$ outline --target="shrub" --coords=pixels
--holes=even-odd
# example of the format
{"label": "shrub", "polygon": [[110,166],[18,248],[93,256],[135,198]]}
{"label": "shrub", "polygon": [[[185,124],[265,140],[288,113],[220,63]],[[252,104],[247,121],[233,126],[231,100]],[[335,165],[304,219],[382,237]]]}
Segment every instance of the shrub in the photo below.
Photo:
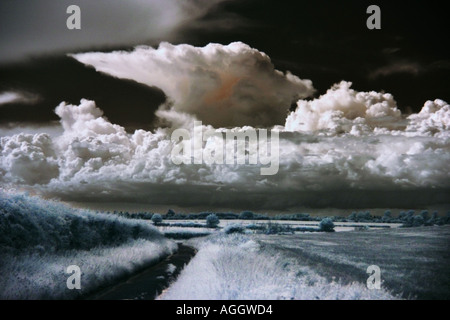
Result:
{"label": "shrub", "polygon": [[330,232],[334,232],[334,228],[335,226],[332,220],[333,219],[328,218],[324,218],[321,222],[320,221],[319,228],[321,231]]}
{"label": "shrub", "polygon": [[227,225],[224,229],[224,233],[228,234],[232,234],[237,233],[241,234],[245,233],[245,228],[243,225],[235,224],[229,224],[231,225]]}
{"label": "shrub", "polygon": [[206,223],[208,227],[213,228],[217,227],[217,226],[220,222],[218,216],[214,214],[211,214],[206,217]]}
{"label": "shrub", "polygon": [[129,220],[121,217],[84,210],[70,208],[61,203],[46,200],[21,194],[7,194],[0,191],[0,264],[5,261],[3,255],[6,250],[17,252],[32,252],[35,248],[46,253],[62,252],[66,250],[88,250],[101,246],[116,246],[138,238],[151,240],[161,238],[160,232],[153,227],[143,222]]}
{"label": "shrub", "polygon": [[289,233],[293,233],[293,231],[291,227],[286,225],[269,223],[267,226],[267,228],[264,233],[267,234],[278,234]]}
{"label": "shrub", "polygon": [[266,230],[267,227],[265,225],[257,224],[248,224],[250,225],[246,225],[246,229],[250,230],[254,230],[261,231]]}
{"label": "shrub", "polygon": [[162,222],[162,220],[163,220],[161,215],[159,214],[154,214],[151,219],[154,224],[156,225]]}
{"label": "shrub", "polygon": [[254,217],[254,213],[251,211],[244,211],[240,213],[239,218],[242,219],[253,219]]}

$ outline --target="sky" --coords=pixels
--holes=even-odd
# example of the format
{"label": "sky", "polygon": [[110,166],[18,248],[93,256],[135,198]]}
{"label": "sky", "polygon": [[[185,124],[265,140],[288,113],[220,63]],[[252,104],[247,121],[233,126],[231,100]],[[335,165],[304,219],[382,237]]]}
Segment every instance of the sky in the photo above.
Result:
{"label": "sky", "polygon": [[[285,210],[298,207],[336,207],[343,208],[428,206],[447,204],[449,191],[449,102],[450,59],[446,44],[445,10],[435,1],[376,1],[381,9],[381,30],[369,30],[366,26],[368,1],[320,1],[205,0],[55,1],[4,0],[0,5],[0,182],[4,188],[18,188],[67,201],[108,203],[115,202],[186,207]],[[280,170],[274,177],[261,177],[257,166],[175,165],[170,162],[170,134],[177,128],[191,129],[195,120],[201,120],[205,129],[277,128],[280,133]],[[66,8],[73,3],[81,8],[81,30],[68,30]]]}

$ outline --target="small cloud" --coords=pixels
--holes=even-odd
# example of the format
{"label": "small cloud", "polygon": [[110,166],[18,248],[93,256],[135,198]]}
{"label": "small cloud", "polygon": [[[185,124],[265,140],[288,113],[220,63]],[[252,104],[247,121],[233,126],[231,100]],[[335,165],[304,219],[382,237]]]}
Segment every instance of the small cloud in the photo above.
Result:
{"label": "small cloud", "polygon": [[34,104],[39,100],[39,96],[36,95],[31,93],[25,92],[9,91],[4,92],[0,93],[0,106],[10,104],[14,104],[18,103],[25,104]]}
{"label": "small cloud", "polygon": [[415,62],[408,62],[398,62],[387,65],[379,68],[373,71],[369,75],[369,79],[375,79],[388,76],[395,74],[410,74],[416,76],[423,70],[422,66]]}
{"label": "small cloud", "polygon": [[384,48],[382,51],[383,54],[388,55],[394,54],[400,51],[402,49],[398,48],[394,47],[395,48]]}

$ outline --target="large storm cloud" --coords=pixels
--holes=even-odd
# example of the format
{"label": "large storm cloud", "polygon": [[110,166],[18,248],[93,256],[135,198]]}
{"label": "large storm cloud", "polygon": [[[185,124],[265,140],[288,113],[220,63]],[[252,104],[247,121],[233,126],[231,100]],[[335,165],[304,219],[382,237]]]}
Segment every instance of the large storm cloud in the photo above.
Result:
{"label": "large storm cloud", "polygon": [[314,91],[310,80],[302,80],[289,72],[285,74],[275,69],[267,55],[240,42],[236,42],[229,45],[211,44],[204,47],[194,47],[190,45],[172,45],[164,42],[156,49],[149,47],[138,47],[132,52],[90,53],[77,54],[72,57],[83,63],[92,66],[97,70],[116,77],[132,80],[162,89],[171,100],[173,110],[194,115],[205,123],[216,127],[253,126],[268,126],[283,124],[291,103],[297,99],[310,96]]}
{"label": "large storm cloud", "polygon": [[[63,130],[60,135],[32,134],[22,133],[0,138],[0,179],[3,186],[28,188],[45,195],[73,201],[126,202],[188,206],[281,209],[304,206],[353,208],[358,207],[405,207],[447,203],[450,186],[450,106],[442,100],[427,101],[419,114],[405,115],[400,112],[392,95],[378,92],[359,92],[351,88],[351,83],[345,81],[334,85],[327,93],[316,99],[307,100],[313,89],[310,81],[276,71],[266,55],[241,43],[227,46],[213,45],[202,48],[164,44],[157,49],[139,48],[130,53],[118,52],[109,54],[91,53],[76,55],[77,59],[115,76],[134,80],[163,89],[171,100],[157,114],[174,124],[153,131],[137,130],[130,135],[122,126],[111,123],[93,101],[83,100],[77,105],[62,103],[55,109]],[[232,126],[238,131],[249,129],[249,125],[274,126],[280,133],[280,167],[277,175],[261,176],[260,165],[174,164],[170,157],[173,146],[170,136],[174,128],[182,126],[190,130],[194,119],[205,121],[203,130]],[[296,111],[287,114],[293,97],[299,98]]]}

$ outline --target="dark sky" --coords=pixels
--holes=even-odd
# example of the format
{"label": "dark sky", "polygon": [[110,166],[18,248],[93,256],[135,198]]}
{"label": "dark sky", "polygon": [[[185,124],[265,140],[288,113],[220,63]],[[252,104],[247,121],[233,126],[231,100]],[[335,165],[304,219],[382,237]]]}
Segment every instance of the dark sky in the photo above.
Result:
{"label": "dark sky", "polygon": [[[15,1],[3,0],[0,5],[0,95],[5,92],[24,92],[40,99],[0,104],[0,125],[22,122],[43,123],[57,119],[52,110],[62,101],[77,103],[82,98],[94,99],[111,121],[125,126],[130,130],[137,128],[149,129],[153,120],[153,112],[166,99],[160,90],[100,74],[66,56],[67,52],[95,50],[129,49],[138,44],[156,45],[161,41],[202,46],[212,42],[227,44],[234,41],[241,41],[268,54],[278,70],[289,70],[303,79],[311,79],[319,94],[323,94],[333,84],[342,80],[352,81],[356,90],[386,91],[393,94],[402,110],[418,111],[426,100],[440,98],[450,102],[448,86],[450,82],[450,57],[448,49],[447,12],[438,1],[367,1],[363,0],[315,1],[245,0],[229,1],[211,1],[191,0],[184,2],[151,0],[147,1],[132,0],[125,6],[119,1],[52,1],[48,0],[30,1],[21,0]],[[80,4],[82,12],[82,31],[69,31],[65,26],[65,5]],[[382,13],[382,30],[367,30],[366,25],[366,8],[373,3],[379,5]]]}

